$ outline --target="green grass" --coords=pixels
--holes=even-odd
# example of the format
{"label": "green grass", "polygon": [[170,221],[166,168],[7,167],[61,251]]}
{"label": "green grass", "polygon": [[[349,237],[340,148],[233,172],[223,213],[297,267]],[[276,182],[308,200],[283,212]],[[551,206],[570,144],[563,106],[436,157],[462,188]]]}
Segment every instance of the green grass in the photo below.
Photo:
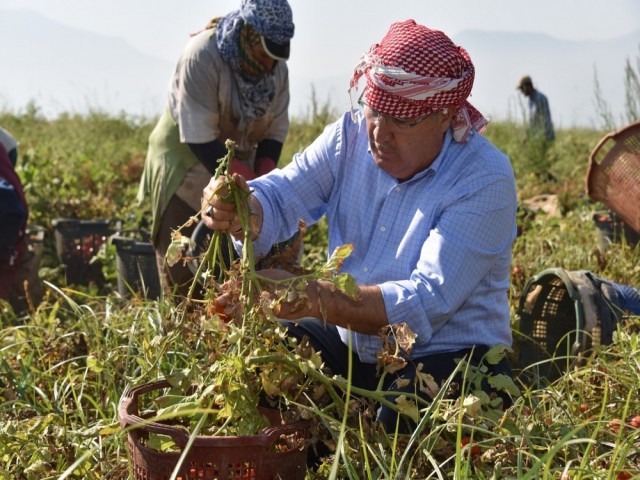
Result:
{"label": "green grass", "polygon": [[[106,284],[100,287],[65,286],[54,250],[51,220],[65,217],[85,219],[119,218],[136,227],[144,214],[134,202],[153,119],[112,118],[99,112],[47,121],[33,108],[21,113],[0,112],[0,123],[20,140],[19,170],[31,208],[31,223],[49,228],[42,265],[44,278],[49,282],[44,303],[24,316],[16,316],[7,305],[0,305],[0,479],[128,479],[131,463],[117,415],[119,399],[128,386],[158,378],[219,379],[219,342],[230,338],[209,315],[168,302],[156,302],[135,298],[125,301],[115,295],[113,252],[105,252]],[[624,472],[640,475],[640,430],[629,422],[640,413],[640,355],[639,318],[627,318],[609,344],[545,388],[527,384],[519,374],[516,381],[523,394],[506,413],[493,408],[487,399],[474,407],[441,400],[420,409],[418,432],[410,438],[387,436],[370,427],[370,402],[376,392],[355,403],[347,383],[326,378],[301,355],[287,360],[288,369],[306,369],[314,388],[333,392],[332,400],[307,394],[297,396],[291,404],[314,414],[323,426],[319,431],[339,445],[336,457],[307,478],[526,478],[617,479]],[[491,124],[485,135],[512,158],[521,202],[539,194],[557,195],[561,216],[552,217],[538,210],[523,221],[524,231],[513,246],[513,266],[517,268],[510,289],[513,330],[518,333],[517,305],[527,280],[547,268],[586,269],[620,283],[640,285],[640,249],[616,242],[606,252],[598,249],[598,234],[590,215],[603,206],[591,201],[584,192],[589,153],[606,131],[571,129],[557,132],[557,141],[542,155],[539,147],[523,143],[523,125],[507,122]],[[327,106],[314,105],[307,118],[293,119],[282,164],[313,139],[338,115]],[[308,231],[305,267],[315,268],[324,260],[324,225]],[[248,363],[262,361],[252,349],[241,357]],[[278,339],[278,331],[263,329],[262,338]],[[471,369],[465,378],[472,382],[479,374]]]}

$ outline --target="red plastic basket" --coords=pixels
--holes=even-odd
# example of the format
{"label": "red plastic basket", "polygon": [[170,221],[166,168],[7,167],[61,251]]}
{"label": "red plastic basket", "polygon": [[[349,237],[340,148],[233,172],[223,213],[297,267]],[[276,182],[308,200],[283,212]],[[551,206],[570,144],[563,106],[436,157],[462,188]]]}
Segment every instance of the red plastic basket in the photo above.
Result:
{"label": "red plastic basket", "polygon": [[589,159],[589,167],[587,175],[587,192],[590,198],[596,201],[600,201],[613,211],[636,232],[640,233],[640,121],[604,136],[592,152]]}
{"label": "red plastic basket", "polygon": [[[274,480],[279,479],[304,480],[307,471],[306,464],[308,446],[307,435],[310,423],[303,421],[281,425],[281,412],[271,409],[261,410],[272,424],[257,435],[249,436],[197,436],[191,446],[176,478],[183,480]],[[169,480],[181,454],[158,451],[146,445],[150,432],[169,436],[180,449],[184,449],[190,436],[182,429],[166,424],[148,421],[139,416],[139,399],[141,395],[170,387],[167,381],[160,381],[133,388],[123,396],[119,408],[119,417],[122,428],[131,428],[128,432],[128,442],[133,464],[133,480]]]}

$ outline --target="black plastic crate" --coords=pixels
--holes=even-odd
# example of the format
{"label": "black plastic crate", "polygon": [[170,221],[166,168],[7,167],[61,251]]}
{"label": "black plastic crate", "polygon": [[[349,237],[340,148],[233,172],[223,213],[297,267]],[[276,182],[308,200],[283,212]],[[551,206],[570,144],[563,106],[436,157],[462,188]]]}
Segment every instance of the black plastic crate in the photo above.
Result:
{"label": "black plastic crate", "polygon": [[161,289],[155,251],[151,243],[147,241],[149,235],[138,233],[133,237],[129,234],[116,235],[111,238],[111,242],[116,248],[116,262],[118,293],[126,299],[134,293],[150,299],[158,299],[161,294]]}
{"label": "black plastic crate", "polygon": [[100,285],[104,284],[104,277],[102,273],[102,261],[94,258],[98,253],[101,247],[108,239],[112,235],[120,230],[121,221],[116,219],[100,220],[54,219],[52,223],[54,230],[56,252],[59,259],[65,266],[66,279],[68,284],[87,285],[93,283]]}

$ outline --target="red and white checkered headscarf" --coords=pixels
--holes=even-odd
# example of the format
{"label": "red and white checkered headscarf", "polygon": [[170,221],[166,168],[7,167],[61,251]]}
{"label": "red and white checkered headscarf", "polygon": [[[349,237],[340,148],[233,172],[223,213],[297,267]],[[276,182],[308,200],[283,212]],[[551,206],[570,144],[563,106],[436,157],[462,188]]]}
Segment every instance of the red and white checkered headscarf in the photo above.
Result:
{"label": "red and white checkered headscarf", "polygon": [[413,20],[393,23],[380,44],[375,44],[364,54],[355,69],[351,82],[351,88],[356,87],[361,76],[366,76],[365,102],[382,114],[408,119],[421,117],[433,111],[449,108],[459,109],[452,122],[455,141],[466,142],[473,128],[480,133],[489,121],[467,101],[473,85],[475,70],[468,53],[461,47],[456,45],[441,31],[433,30],[418,24]]}

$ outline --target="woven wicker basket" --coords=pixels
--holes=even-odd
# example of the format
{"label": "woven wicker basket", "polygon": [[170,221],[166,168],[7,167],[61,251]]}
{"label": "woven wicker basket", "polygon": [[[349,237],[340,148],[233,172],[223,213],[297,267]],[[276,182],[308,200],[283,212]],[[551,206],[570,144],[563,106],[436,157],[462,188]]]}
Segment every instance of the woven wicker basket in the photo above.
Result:
{"label": "woven wicker basket", "polygon": [[593,352],[596,346],[610,344],[619,319],[619,313],[609,305],[602,293],[602,288],[590,273],[585,271],[569,271],[559,268],[554,268],[543,271],[529,280],[525,286],[519,303],[518,314],[520,321],[520,332],[523,338],[519,346],[519,365],[531,382],[553,381]]}
{"label": "woven wicker basket", "polygon": [[604,136],[592,152],[589,159],[589,167],[587,175],[587,193],[591,199],[601,202],[616,213],[619,217],[635,231],[640,233],[640,121]]}

